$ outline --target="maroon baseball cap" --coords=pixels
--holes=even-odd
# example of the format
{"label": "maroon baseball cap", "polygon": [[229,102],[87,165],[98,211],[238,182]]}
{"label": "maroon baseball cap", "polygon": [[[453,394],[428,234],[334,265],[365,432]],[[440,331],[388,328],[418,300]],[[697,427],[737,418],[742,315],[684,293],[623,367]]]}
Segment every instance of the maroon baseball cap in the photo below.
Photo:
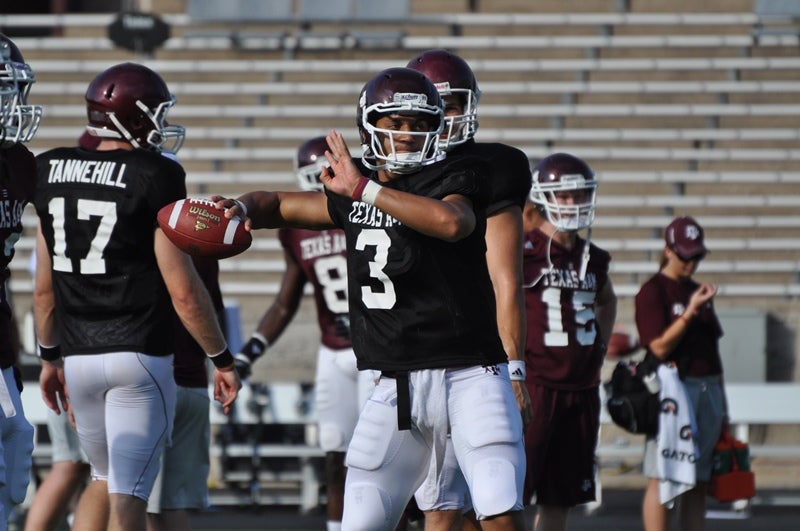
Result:
{"label": "maroon baseball cap", "polygon": [[704,232],[702,228],[695,219],[689,216],[683,216],[674,219],[667,227],[665,231],[665,240],[667,247],[677,254],[681,259],[686,261],[698,258],[703,258],[708,251],[704,244]]}

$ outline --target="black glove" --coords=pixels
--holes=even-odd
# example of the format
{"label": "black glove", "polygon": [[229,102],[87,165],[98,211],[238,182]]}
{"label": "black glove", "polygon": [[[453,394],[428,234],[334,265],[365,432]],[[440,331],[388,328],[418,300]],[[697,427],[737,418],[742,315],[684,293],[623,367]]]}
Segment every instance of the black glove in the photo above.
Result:
{"label": "black glove", "polygon": [[350,340],[350,321],[349,314],[339,314],[334,317],[334,326],[336,335],[341,338],[345,339]]}
{"label": "black glove", "polygon": [[260,357],[267,348],[268,344],[262,337],[254,334],[241,348],[239,352],[235,357],[235,367],[241,379],[245,379],[249,377],[251,373],[251,366],[254,361]]}
{"label": "black glove", "polygon": [[251,363],[249,359],[246,355],[240,353],[235,356],[234,366],[241,380],[246,380],[251,374]]}

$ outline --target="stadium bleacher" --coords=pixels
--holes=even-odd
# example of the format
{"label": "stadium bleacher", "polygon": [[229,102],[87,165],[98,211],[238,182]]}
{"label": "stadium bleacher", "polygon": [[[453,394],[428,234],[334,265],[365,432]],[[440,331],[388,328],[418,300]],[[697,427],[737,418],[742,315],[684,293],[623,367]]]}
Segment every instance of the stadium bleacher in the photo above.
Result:
{"label": "stadium bleacher", "polygon": [[[722,284],[716,305],[757,307],[775,316],[790,330],[800,330],[800,217],[795,214],[800,197],[800,148],[797,118],[800,113],[800,42],[796,31],[764,31],[777,26],[797,29],[794,17],[757,12],[749,0],[713,0],[703,3],[658,1],[639,3],[601,0],[569,4],[579,12],[564,12],[563,1],[524,2],[409,1],[408,13],[364,24],[301,13],[295,6],[284,15],[232,22],[190,16],[190,0],[153,3],[175,35],[150,57],[115,48],[104,32],[114,15],[0,15],[0,27],[48,26],[61,28],[63,36],[16,38],[38,77],[30,99],[46,106],[42,126],[31,147],[36,152],[76,139],[84,123],[83,91],[91,76],[117,61],[138,60],[161,72],[180,101],[169,117],[188,126],[187,142],[181,153],[192,195],[235,194],[262,187],[294,188],[291,159],[300,140],[341,127],[355,153],[355,97],[369,73],[402,64],[425,47],[450,47],[470,61],[482,88],[480,140],[508,142],[525,150],[533,161],[553,151],[571,151],[587,159],[598,172],[600,184],[594,241],[612,253],[612,276],[621,299],[620,318],[631,321],[633,296],[641,282],[654,272],[663,243],[660,231],[674,214],[693,214],[706,228],[710,256],[700,269],[698,278]],[[250,252],[222,262],[223,292],[241,306],[242,330],[249,333],[277,290],[284,265],[274,231],[260,231]],[[11,287],[19,309],[29,308],[31,285],[26,266],[33,244],[34,217],[28,211],[27,230],[17,248]],[[290,352],[293,338],[308,333],[312,326],[288,331],[274,351]],[[795,354],[799,338],[791,337]]]}

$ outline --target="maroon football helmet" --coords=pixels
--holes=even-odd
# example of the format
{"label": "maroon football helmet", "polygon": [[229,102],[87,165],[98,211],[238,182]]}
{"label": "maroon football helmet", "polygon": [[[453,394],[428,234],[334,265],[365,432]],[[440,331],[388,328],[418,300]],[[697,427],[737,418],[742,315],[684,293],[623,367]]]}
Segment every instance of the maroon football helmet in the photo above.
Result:
{"label": "maroon football helmet", "polygon": [[42,110],[41,106],[28,105],[27,100],[31,86],[35,81],[35,76],[30,66],[26,64],[20,51],[13,41],[4,35],[0,33],[0,145],[8,146],[18,142],[26,142],[32,139],[38,128],[41,120]]}
{"label": "maroon football helmet", "polygon": [[[546,157],[539,162],[533,171],[530,198],[547,220],[561,231],[573,231],[590,227],[594,220],[597,183],[594,172],[585,161],[568,153],[556,153]],[[565,196],[569,196],[569,200],[565,200]]]}
{"label": "maroon football helmet", "polygon": [[478,102],[481,94],[474,74],[468,63],[460,57],[444,49],[434,49],[425,52],[410,61],[406,66],[424,74],[436,87],[442,97],[454,95],[460,97],[463,113],[456,115],[446,115],[447,122],[444,133],[440,136],[440,146],[445,150],[465,142],[474,136],[478,128],[477,109]]}
{"label": "maroon football helmet", "polygon": [[[364,164],[371,169],[380,170],[385,169],[394,173],[412,173],[424,166],[444,159],[444,152],[437,147],[437,139],[443,130],[444,118],[442,101],[436,88],[422,73],[406,68],[390,68],[379,73],[366,83],[360,94],[357,116],[357,121],[361,138]],[[375,126],[378,118],[387,114],[427,114],[430,122],[430,129],[426,131],[403,131],[403,135],[424,136],[424,144],[420,151],[412,153],[395,151],[395,136],[401,132],[387,129],[379,129]],[[385,150],[381,139],[388,138],[390,142],[390,149]]]}
{"label": "maroon football helmet", "polygon": [[325,151],[329,149],[325,136],[319,136],[310,139],[303,143],[298,149],[295,160],[295,172],[301,189],[308,191],[323,191],[324,187],[320,181],[320,175],[323,167],[327,165],[327,160],[324,155]]}
{"label": "maroon football helmet", "polygon": [[87,129],[92,135],[104,138],[125,139],[136,148],[150,149],[166,153],[176,153],[182,145],[185,137],[184,126],[168,125],[166,119],[169,109],[177,102],[160,75],[145,66],[129,62],[115,65],[97,75],[88,87],[86,94],[88,124]]}

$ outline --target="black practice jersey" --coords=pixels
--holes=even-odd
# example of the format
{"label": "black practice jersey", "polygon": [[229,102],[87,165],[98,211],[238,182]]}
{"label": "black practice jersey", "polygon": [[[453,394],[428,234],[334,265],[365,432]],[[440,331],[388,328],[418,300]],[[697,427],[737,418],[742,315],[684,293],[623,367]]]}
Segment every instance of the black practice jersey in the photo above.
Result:
{"label": "black practice jersey", "polygon": [[0,149],[0,241],[2,248],[0,255],[0,368],[4,369],[13,365],[16,360],[18,347],[15,342],[17,332],[12,310],[7,296],[5,283],[10,274],[9,265],[14,256],[15,246],[22,232],[22,218],[25,205],[32,200],[36,183],[36,163],[33,155],[24,145],[18,143]]}
{"label": "black practice jersey", "polygon": [[488,163],[489,172],[481,173],[486,182],[483,187],[488,195],[486,214],[490,216],[511,205],[517,205],[522,209],[529,195],[531,184],[531,172],[529,159],[525,153],[517,148],[501,143],[482,143],[472,139],[448,152],[448,157],[459,155],[467,155],[482,158]]}
{"label": "black practice jersey", "polygon": [[185,173],[179,164],[157,153],[140,150],[91,151],[80,148],[57,148],[37,156],[38,175],[35,205],[52,262],[54,288],[62,351],[66,355],[110,352],[127,350],[165,356],[173,351],[173,308],[157,265],[154,249],[154,236],[159,208],[186,196]]}
{"label": "black practice jersey", "polygon": [[496,327],[494,297],[485,259],[485,207],[478,173],[485,170],[482,160],[454,157],[424,168],[419,172],[394,179],[381,186],[437,199],[453,194],[461,194],[473,200],[478,220],[476,228],[467,238],[451,243],[424,235],[407,227],[373,206],[328,192],[328,208],[333,221],[345,231],[347,246],[349,303],[353,345],[358,361],[358,368],[392,371],[496,364],[507,360]]}

